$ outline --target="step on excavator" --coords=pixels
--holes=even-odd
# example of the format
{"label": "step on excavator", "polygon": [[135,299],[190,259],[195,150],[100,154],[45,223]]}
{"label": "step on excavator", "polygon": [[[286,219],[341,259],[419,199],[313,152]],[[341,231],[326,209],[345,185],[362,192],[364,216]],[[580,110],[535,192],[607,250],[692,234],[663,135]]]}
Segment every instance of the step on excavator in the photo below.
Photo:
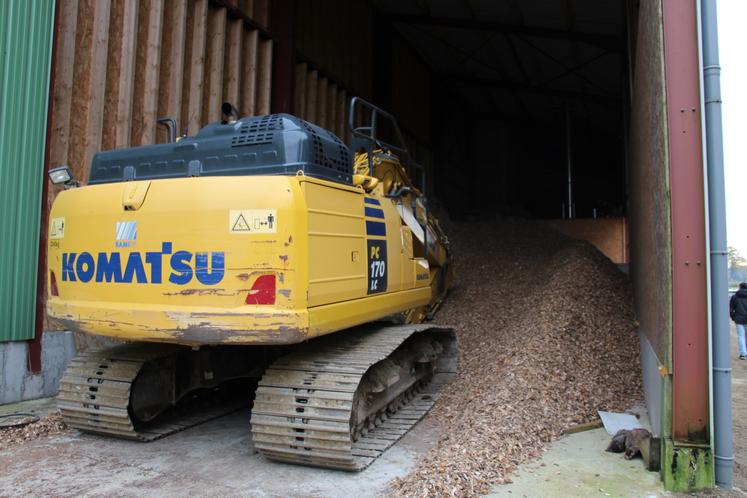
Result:
{"label": "step on excavator", "polygon": [[147,442],[250,405],[254,449],[272,460],[347,470],[362,470],[403,435],[433,406],[441,386],[457,369],[457,341],[453,328],[428,324],[452,282],[452,257],[446,235],[426,207],[424,171],[411,159],[394,117],[360,98],[351,99],[348,120],[351,148],[329,131],[291,115],[279,114],[241,118],[229,102],[222,105],[223,120],[203,127],[196,135],[177,137],[174,119],[158,120],[166,127],[167,143],[99,152],[94,156],[87,185],[80,187],[66,165],[49,171],[52,182],[66,187],[55,199],[49,220],[47,308],[51,321],[62,329],[115,339],[113,347],[78,354],[61,379],[58,403],[65,423],[84,432]]}

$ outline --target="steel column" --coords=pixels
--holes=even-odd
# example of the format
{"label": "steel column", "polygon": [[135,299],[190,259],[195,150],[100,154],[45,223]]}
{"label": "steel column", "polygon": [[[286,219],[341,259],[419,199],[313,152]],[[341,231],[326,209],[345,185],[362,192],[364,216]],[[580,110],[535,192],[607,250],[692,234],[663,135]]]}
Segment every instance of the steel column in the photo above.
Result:
{"label": "steel column", "polygon": [[[42,338],[44,331],[44,325],[45,310],[47,298],[46,294],[47,288],[46,284],[47,278],[47,242],[49,211],[48,206],[49,187],[50,183],[46,172],[50,167],[52,127],[52,112],[56,70],[56,58],[51,56],[50,67],[50,77],[48,95],[47,112],[46,135],[44,154],[44,166],[40,180],[42,184],[42,193],[40,201],[41,208],[39,242],[39,250],[37,276],[37,292],[35,318],[35,338],[29,343],[28,362],[29,372],[35,373],[41,372]],[[60,28],[59,23],[60,10],[55,2],[54,22],[51,53],[54,54]]]}
{"label": "steel column", "polygon": [[677,442],[709,444],[709,368],[708,347],[705,202],[702,155],[701,107],[699,77],[697,8],[695,0],[663,0],[665,74],[666,80],[669,165],[672,217],[672,277],[673,349],[672,438]]}

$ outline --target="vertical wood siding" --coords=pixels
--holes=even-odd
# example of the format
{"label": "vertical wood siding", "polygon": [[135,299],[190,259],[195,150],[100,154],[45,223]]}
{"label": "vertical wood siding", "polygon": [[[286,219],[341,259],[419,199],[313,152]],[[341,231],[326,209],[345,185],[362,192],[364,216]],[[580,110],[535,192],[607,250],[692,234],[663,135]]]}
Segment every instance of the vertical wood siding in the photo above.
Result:
{"label": "vertical wood siding", "polygon": [[[158,117],[173,117],[177,122],[177,134],[193,134],[209,122],[220,119],[220,105],[226,99],[238,107],[242,117],[270,112],[273,42],[269,35],[270,5],[268,0],[84,0],[30,0],[29,8],[20,9],[21,0],[0,1],[4,33],[6,24],[24,20],[19,26],[42,39],[37,25],[48,21],[46,42],[49,46],[53,27],[50,5],[57,5],[57,39],[53,56],[56,69],[55,83],[51,97],[49,169],[67,163],[81,183],[87,183],[92,157],[97,151],[165,142],[165,129],[157,124]],[[25,211],[34,215],[26,225],[38,243],[39,208]],[[40,46],[13,39],[13,46],[23,46],[25,56],[40,56]],[[60,188],[51,185],[43,206],[47,213]],[[37,82],[48,81],[51,57],[47,54],[44,77]],[[25,339],[33,336],[33,320],[30,326],[23,325]],[[0,308],[0,322],[12,315],[9,308]],[[45,289],[39,289],[40,305],[44,309],[46,298]],[[45,14],[34,20],[24,18],[31,11]],[[10,33],[14,36],[30,36],[14,29]],[[40,168],[35,186],[40,187],[42,179]],[[13,196],[4,196],[7,202],[18,202]],[[36,259],[36,249],[25,251]],[[9,328],[0,330],[0,340]],[[43,152],[43,134],[39,151]]]}
{"label": "vertical wood siding", "polygon": [[[87,182],[92,156],[100,150],[164,142],[166,134],[156,123],[159,117],[174,117],[177,121],[179,134],[194,134],[207,123],[220,119],[220,104],[227,99],[239,108],[242,116],[270,112],[273,43],[268,34],[270,6],[268,1],[210,0],[59,0],[60,38],[54,55],[58,69],[52,107],[52,135],[50,167],[68,163],[80,181]],[[51,188],[49,203],[58,191]]]}

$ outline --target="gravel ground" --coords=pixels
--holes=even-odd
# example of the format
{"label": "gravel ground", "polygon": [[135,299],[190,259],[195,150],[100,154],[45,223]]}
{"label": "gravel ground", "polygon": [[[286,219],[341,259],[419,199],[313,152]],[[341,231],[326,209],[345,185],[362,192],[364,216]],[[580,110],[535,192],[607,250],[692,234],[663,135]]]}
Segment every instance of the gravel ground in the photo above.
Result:
{"label": "gravel ground", "polygon": [[643,398],[631,292],[627,277],[591,245],[568,238],[540,224],[515,219],[486,223],[452,224],[445,227],[453,244],[456,261],[457,282],[437,316],[437,322],[454,325],[458,330],[460,345],[460,372],[444,391],[434,410],[428,415],[443,427],[436,446],[426,454],[415,471],[392,485],[395,493],[401,496],[474,496],[487,491],[490,484],[507,482],[509,473],[520,463],[539,455],[548,442],[558,438],[564,429],[597,419],[597,410],[623,411]]}
{"label": "gravel ground", "polygon": [[19,445],[31,440],[56,435],[67,433],[71,431],[62,420],[61,414],[57,411],[42,418],[37,422],[25,426],[14,428],[0,428],[0,451]]}

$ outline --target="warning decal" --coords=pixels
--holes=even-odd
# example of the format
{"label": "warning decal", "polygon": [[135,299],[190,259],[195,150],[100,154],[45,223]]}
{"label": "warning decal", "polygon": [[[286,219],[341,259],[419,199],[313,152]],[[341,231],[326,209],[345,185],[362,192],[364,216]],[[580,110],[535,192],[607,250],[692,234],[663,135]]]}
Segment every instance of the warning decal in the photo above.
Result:
{"label": "warning decal", "polygon": [[249,226],[243,214],[239,214],[231,229],[232,232],[250,231]]}
{"label": "warning decal", "polygon": [[228,228],[230,234],[272,234],[277,233],[277,215],[275,209],[254,209],[250,210],[230,210]]}
{"label": "warning decal", "polygon": [[60,239],[64,238],[65,218],[63,217],[56,218],[52,218],[50,222],[50,226],[49,239]]}

